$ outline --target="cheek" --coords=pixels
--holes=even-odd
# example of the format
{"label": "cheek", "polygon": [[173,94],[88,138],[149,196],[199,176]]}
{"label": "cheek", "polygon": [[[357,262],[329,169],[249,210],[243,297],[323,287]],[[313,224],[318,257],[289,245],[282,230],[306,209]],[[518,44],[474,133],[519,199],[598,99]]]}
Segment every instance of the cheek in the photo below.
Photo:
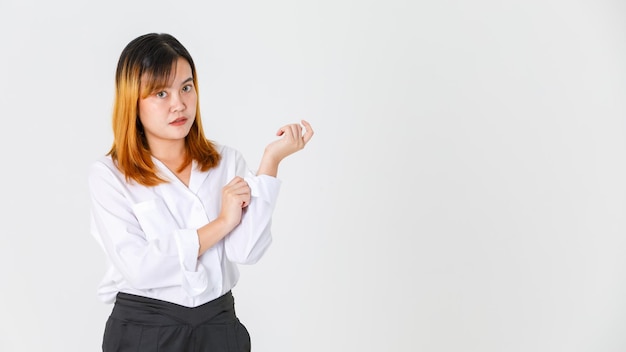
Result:
{"label": "cheek", "polygon": [[194,97],[190,97],[187,102],[186,105],[189,110],[195,112],[197,105],[197,98],[195,95]]}
{"label": "cheek", "polygon": [[148,104],[144,101],[140,101],[137,108],[137,113],[141,120],[142,119],[145,118],[144,117],[149,115],[149,111]]}
{"label": "cheek", "polygon": [[138,115],[144,123],[151,119],[158,116],[163,113],[159,110],[161,110],[158,105],[147,101],[138,103]]}

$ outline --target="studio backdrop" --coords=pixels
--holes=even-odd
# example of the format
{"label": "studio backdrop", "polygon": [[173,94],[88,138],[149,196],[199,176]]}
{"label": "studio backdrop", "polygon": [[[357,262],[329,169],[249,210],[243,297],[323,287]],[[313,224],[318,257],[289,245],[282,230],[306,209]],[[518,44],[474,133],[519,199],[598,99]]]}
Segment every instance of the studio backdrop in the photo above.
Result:
{"label": "studio backdrop", "polygon": [[110,306],[97,301],[96,288],[104,272],[104,255],[90,233],[87,174],[90,164],[108,151],[112,143],[111,120],[115,69],[120,52],[131,39],[153,31],[175,35],[192,54],[198,70],[200,107],[207,137],[240,150],[252,168],[257,167],[264,148],[281,125],[307,119],[317,132],[306,149],[282,162],[278,176],[283,181],[273,221],[274,242],[262,260],[254,265],[241,267],[241,280],[233,291],[238,315],[249,328],[255,352],[386,351],[471,352],[621,352],[626,350],[626,8],[624,1],[598,0],[358,1],[354,0],[288,1],[22,1],[0,0],[0,84],[2,181],[0,185],[0,351],[98,351]]}

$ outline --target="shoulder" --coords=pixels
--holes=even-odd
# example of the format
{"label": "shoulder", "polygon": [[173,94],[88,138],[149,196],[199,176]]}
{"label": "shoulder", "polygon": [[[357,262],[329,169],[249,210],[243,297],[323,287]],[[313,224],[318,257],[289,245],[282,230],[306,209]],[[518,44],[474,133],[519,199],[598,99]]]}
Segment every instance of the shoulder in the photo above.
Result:
{"label": "shoulder", "polygon": [[222,160],[220,161],[223,163],[237,162],[242,159],[242,154],[236,149],[230,146],[217,143],[213,142],[214,146],[220,155]]}
{"label": "shoulder", "polygon": [[220,155],[221,159],[219,164],[216,169],[224,173],[225,177],[230,178],[234,177],[236,175],[240,176],[245,175],[248,168],[245,159],[240,151],[232,147],[225,145],[214,143],[216,149]]}
{"label": "shoulder", "polygon": [[88,177],[90,185],[98,184],[104,182],[108,183],[114,180],[118,182],[123,182],[125,178],[121,171],[119,170],[110,156],[104,156],[91,163],[88,172]]}
{"label": "shoulder", "polygon": [[89,173],[90,177],[96,174],[100,174],[104,172],[120,172],[115,165],[115,163],[110,156],[106,155],[108,156],[103,156],[96,160],[92,162],[89,169]]}
{"label": "shoulder", "polygon": [[118,168],[115,162],[110,155],[106,155],[99,158],[93,161],[90,166],[90,173],[106,172],[110,172],[118,174],[122,174]]}
{"label": "shoulder", "polygon": [[216,149],[221,156],[226,156],[226,157],[234,155],[239,154],[239,151],[234,148],[230,146],[213,142],[213,144]]}

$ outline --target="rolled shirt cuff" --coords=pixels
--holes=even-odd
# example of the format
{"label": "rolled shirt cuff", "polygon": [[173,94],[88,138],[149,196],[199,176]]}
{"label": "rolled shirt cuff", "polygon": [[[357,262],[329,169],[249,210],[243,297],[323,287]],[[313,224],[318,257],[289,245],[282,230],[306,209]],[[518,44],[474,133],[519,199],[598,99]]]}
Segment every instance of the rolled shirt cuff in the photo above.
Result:
{"label": "rolled shirt cuff", "polygon": [[206,270],[202,265],[198,265],[198,261],[199,241],[197,231],[193,229],[184,229],[175,231],[175,236],[183,278],[182,286],[190,296],[196,296],[206,291],[209,281]]}

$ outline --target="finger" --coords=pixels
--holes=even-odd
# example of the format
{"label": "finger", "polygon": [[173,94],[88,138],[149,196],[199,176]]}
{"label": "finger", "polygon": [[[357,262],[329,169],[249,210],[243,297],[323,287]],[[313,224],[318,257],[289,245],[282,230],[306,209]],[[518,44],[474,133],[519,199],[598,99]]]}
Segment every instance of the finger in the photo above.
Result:
{"label": "finger", "polygon": [[245,198],[242,203],[242,208],[243,208],[247,207],[250,203],[251,202],[251,198],[249,194],[248,193],[245,197]]}
{"label": "finger", "polygon": [[294,124],[290,124],[289,126],[288,124],[288,129],[289,133],[288,138],[290,141],[296,141],[297,143],[297,140],[300,136],[298,129],[299,125]]}
{"label": "finger", "polygon": [[251,191],[247,182],[240,178],[238,179],[234,179],[227,185],[223,189],[223,195],[226,197],[237,197],[243,195],[249,195]]}
{"label": "finger", "polygon": [[240,200],[241,207],[244,208],[250,203],[251,195],[250,189],[251,188],[247,187],[243,189],[242,189],[238,195],[237,194],[237,198]]}
{"label": "finger", "polygon": [[293,124],[294,128],[293,130],[294,132],[294,137],[298,137],[296,138],[301,139],[302,133],[302,126],[299,124]]}
{"label": "finger", "polygon": [[305,120],[301,120],[301,123],[304,125],[305,129],[305,133],[303,137],[303,140],[305,144],[311,139],[314,133],[314,132],[310,124],[310,123]]}
{"label": "finger", "polygon": [[250,203],[251,198],[249,194],[242,194],[238,195],[230,194],[229,196],[225,198],[226,202],[223,204],[231,204],[229,205],[234,206],[236,205],[240,207],[243,207]]}
{"label": "finger", "polygon": [[303,119],[302,121],[301,119],[301,123],[304,127],[306,131],[306,132],[310,132],[313,133],[313,129],[310,123],[307,121]]}
{"label": "finger", "polygon": [[242,181],[244,181],[242,177],[238,176],[236,176],[226,185],[229,186],[234,185]]}
{"label": "finger", "polygon": [[232,193],[237,195],[250,193],[250,188],[247,182],[243,181],[238,183],[231,186],[230,189]]}

